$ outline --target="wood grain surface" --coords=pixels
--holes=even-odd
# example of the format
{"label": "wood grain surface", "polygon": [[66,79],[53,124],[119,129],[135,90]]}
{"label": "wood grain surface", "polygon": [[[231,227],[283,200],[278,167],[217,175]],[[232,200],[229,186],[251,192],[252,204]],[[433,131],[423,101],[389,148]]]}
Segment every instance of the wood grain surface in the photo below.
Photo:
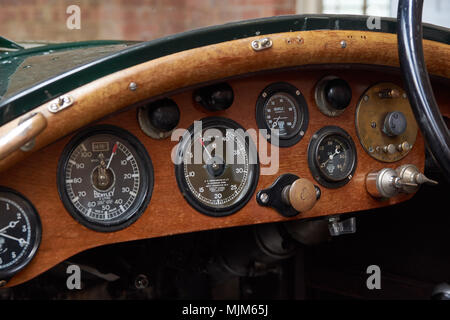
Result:
{"label": "wood grain surface", "polygon": [[[63,149],[73,135],[67,136],[45,148],[0,174],[0,185],[12,188],[24,194],[37,208],[43,224],[43,236],[40,249],[31,264],[13,278],[9,285],[16,285],[28,280],[81,251],[105,244],[205,230],[288,220],[269,208],[260,207],[253,196],[245,207],[231,216],[219,218],[209,217],[196,212],[183,198],[176,183],[174,166],[171,161],[171,150],[176,146],[176,141],[151,139],[140,130],[137,120],[137,108],[132,108],[121,113],[110,116],[97,123],[105,123],[115,125],[130,131],[144,144],[153,162],[155,182],[152,198],[148,207],[139,220],[128,228],[114,233],[101,233],[89,230],[76,222],[64,208],[57,191],[57,164]],[[289,148],[279,148],[280,166],[276,175],[260,175],[257,191],[267,187],[282,173],[292,173],[314,182],[307,164],[307,146],[312,134],[325,125],[339,125],[352,136],[356,146],[358,162],[354,178],[344,187],[337,189],[322,188],[322,197],[311,210],[294,218],[298,219],[353,212],[391,205],[408,199],[413,195],[403,195],[381,202],[370,197],[365,190],[365,177],[368,172],[386,167],[394,168],[402,164],[411,163],[424,169],[424,141],[419,132],[416,143],[410,153],[400,161],[388,164],[375,161],[361,147],[355,131],[355,111],[358,100],[367,87],[381,81],[388,81],[402,85],[398,73],[382,70],[371,69],[364,66],[345,66],[332,68],[324,66],[274,72],[263,75],[257,74],[227,81],[234,88],[235,98],[233,105],[227,110],[213,113],[207,111],[193,101],[192,89],[170,96],[180,106],[181,114],[179,128],[188,128],[194,121],[209,116],[221,116],[233,119],[247,129],[257,129],[255,117],[255,104],[258,96],[268,84],[279,81],[289,82],[301,91],[308,104],[310,116],[309,126],[303,139],[297,144]],[[330,74],[340,77],[348,81],[353,91],[353,97],[349,107],[339,117],[329,118],[320,112],[314,102],[314,86],[321,77]],[[438,101],[443,103],[447,93],[438,96]]]}
{"label": "wood grain surface", "polygon": [[[364,31],[346,31],[314,30],[316,31],[292,32],[267,35],[273,42],[272,48],[256,52],[251,47],[251,42],[262,37],[253,37],[225,42],[184,51],[146,62],[117,72],[92,82],[68,93],[75,99],[74,105],[56,114],[50,113],[47,108],[51,101],[31,111],[40,112],[48,119],[48,128],[37,137],[34,152],[81,127],[140,101],[201,83],[263,70],[330,63],[366,64],[395,67],[399,65],[396,34]],[[450,79],[450,46],[442,43],[424,40],[424,54],[429,73]],[[19,150],[0,162],[0,171],[5,170],[32,153]],[[25,115],[6,124],[0,128],[0,137],[17,126],[20,120],[29,114]],[[131,82],[137,83],[137,91],[128,90]],[[341,45],[341,41],[346,41],[345,49]]]}

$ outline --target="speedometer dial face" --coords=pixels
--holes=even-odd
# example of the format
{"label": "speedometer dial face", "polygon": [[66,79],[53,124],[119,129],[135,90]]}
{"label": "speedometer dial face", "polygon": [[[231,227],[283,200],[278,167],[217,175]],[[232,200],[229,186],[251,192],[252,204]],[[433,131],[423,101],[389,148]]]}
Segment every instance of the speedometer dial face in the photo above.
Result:
{"label": "speedometer dial face", "polygon": [[10,277],[25,267],[31,260],[34,256],[39,246],[42,232],[41,223],[38,214],[30,202],[20,194],[10,189],[0,188],[0,281],[3,280],[7,281]]}
{"label": "speedometer dial face", "polygon": [[333,188],[341,187],[351,180],[356,169],[357,158],[356,157],[356,149],[353,141],[348,133],[344,130],[335,126],[328,126],[321,129],[313,135],[308,147],[308,163],[311,171],[316,181],[326,187]]}
{"label": "speedometer dial face", "polygon": [[250,198],[256,188],[259,172],[256,151],[251,138],[245,136],[243,128],[233,121],[225,118],[212,117],[201,120],[201,129],[195,131],[195,126],[191,127],[180,143],[178,150],[178,164],[176,164],[176,178],[181,191],[189,203],[196,209],[205,214],[213,216],[223,216],[231,214],[240,209]]}
{"label": "speedometer dial face", "polygon": [[115,231],[126,227],[135,221],[142,213],[149,202],[153,185],[153,170],[150,158],[141,143],[132,135],[126,131],[112,126],[99,126],[81,133],[74,138],[65,149],[58,169],[59,185],[59,191],[66,208],[77,221],[90,228],[99,231]]}
{"label": "speedometer dial face", "polygon": [[309,115],[305,99],[299,90],[288,83],[281,82],[272,84],[264,89],[258,98],[256,105],[256,118],[259,129],[263,129],[263,133],[267,139],[273,144],[283,147],[291,146],[299,142],[305,134],[308,125]]}

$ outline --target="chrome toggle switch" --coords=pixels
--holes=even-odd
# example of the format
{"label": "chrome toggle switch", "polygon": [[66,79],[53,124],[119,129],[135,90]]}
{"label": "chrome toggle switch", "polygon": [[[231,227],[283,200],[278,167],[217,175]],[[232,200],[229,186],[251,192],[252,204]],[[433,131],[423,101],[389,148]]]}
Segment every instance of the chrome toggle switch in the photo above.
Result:
{"label": "chrome toggle switch", "polygon": [[369,173],[366,177],[366,191],[372,196],[376,198],[390,198],[395,196],[400,193],[415,193],[419,188],[421,184],[427,183],[435,185],[439,183],[430,179],[420,172],[417,167],[411,164],[407,164],[399,167],[395,170],[390,168],[384,168],[378,171]]}

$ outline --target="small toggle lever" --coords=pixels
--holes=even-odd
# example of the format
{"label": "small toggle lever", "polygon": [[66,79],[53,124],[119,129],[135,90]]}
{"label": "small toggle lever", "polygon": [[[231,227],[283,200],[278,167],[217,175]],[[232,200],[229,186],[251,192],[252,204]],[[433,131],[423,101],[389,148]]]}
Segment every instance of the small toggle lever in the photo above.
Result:
{"label": "small toggle lever", "polygon": [[332,237],[333,236],[339,236],[345,234],[352,234],[356,232],[356,221],[355,217],[352,217],[341,221],[339,216],[333,216],[328,219],[329,225],[329,231]]}
{"label": "small toggle lever", "polygon": [[377,198],[389,198],[395,196],[399,193],[416,193],[421,185],[426,183],[428,184],[437,185],[437,182],[428,178],[422,173],[421,173],[417,167],[411,164],[406,164],[399,167],[395,170],[390,168],[385,168],[378,171],[369,173],[366,177],[366,188],[369,194]]}

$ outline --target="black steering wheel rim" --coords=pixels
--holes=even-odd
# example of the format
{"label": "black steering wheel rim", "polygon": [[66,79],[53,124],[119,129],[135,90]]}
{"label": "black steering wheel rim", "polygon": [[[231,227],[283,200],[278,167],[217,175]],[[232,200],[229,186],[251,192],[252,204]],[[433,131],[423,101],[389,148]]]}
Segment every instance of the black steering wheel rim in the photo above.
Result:
{"label": "black steering wheel rim", "polygon": [[435,99],[424,59],[422,40],[422,20],[423,0],[399,0],[397,20],[398,24],[398,45],[400,65],[403,76],[406,91],[417,122],[427,144],[427,148],[440,167],[446,179],[450,182],[450,134]]}

